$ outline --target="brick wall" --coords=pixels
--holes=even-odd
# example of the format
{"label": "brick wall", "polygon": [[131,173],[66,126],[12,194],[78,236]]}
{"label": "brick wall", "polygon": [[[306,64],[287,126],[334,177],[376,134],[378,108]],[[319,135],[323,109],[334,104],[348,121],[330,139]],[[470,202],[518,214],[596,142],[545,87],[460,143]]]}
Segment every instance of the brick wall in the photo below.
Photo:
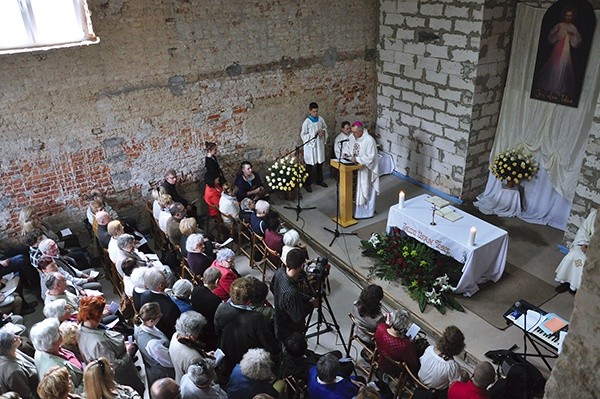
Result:
{"label": "brick wall", "polygon": [[220,158],[228,176],[233,176],[241,159],[249,159],[261,166],[293,148],[297,143],[301,122],[306,116],[308,102],[317,101],[333,135],[338,131],[341,120],[357,117],[373,121],[375,112],[375,85],[374,51],[377,35],[378,2],[374,1],[343,0],[287,2],[269,1],[250,3],[240,0],[174,2],[165,0],[90,1],[95,32],[102,39],[98,45],[37,53],[1,56],[0,83],[0,143],[3,149],[0,165],[2,198],[0,202],[0,236],[15,235],[18,209],[33,203],[58,225],[80,224],[86,203],[85,194],[93,187],[101,187],[113,195],[119,203],[118,208],[135,213],[150,185],[160,179],[167,168],[174,167],[182,173],[191,195],[199,192],[198,180],[203,175],[204,141],[216,141],[220,146]]}

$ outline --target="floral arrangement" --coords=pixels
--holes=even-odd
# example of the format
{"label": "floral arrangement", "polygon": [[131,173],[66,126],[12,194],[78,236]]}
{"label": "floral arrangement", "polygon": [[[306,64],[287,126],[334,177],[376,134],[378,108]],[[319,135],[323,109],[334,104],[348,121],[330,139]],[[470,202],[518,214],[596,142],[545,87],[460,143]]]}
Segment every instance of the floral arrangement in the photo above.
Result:
{"label": "floral arrangement", "polygon": [[276,162],[269,168],[265,178],[270,188],[274,190],[285,191],[291,191],[298,185],[301,187],[308,177],[305,166],[299,163],[298,163],[295,157],[288,157],[286,156]]}
{"label": "floral arrangement", "polygon": [[518,148],[504,151],[500,153],[496,156],[492,165],[491,166],[491,170],[495,177],[501,181],[505,180],[509,183],[517,184],[524,180],[530,180],[535,176],[539,169],[539,164],[533,161],[533,156],[520,145]]}
{"label": "floral arrangement", "polygon": [[402,234],[400,229],[394,228],[385,237],[374,233],[368,241],[362,241],[363,254],[375,258],[377,262],[369,269],[369,276],[375,276],[387,281],[399,281],[408,288],[410,296],[417,302],[422,313],[429,303],[444,315],[447,308],[454,309],[464,312],[464,308],[454,298],[452,281],[457,282],[460,276],[461,268],[456,261],[439,253],[413,238]]}

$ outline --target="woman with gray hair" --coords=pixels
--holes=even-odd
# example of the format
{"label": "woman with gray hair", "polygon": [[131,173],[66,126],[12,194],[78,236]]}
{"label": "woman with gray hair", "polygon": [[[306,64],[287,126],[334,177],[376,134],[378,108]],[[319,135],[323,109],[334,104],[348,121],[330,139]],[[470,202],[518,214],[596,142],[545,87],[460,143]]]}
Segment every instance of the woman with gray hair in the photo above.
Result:
{"label": "woman with gray hair", "polygon": [[192,272],[200,279],[207,268],[210,267],[215,259],[214,255],[211,250],[208,249],[206,245],[207,242],[202,234],[191,234],[188,238],[186,242],[187,258],[188,264]]}
{"label": "woman with gray hair", "polygon": [[62,347],[62,338],[59,329],[59,320],[55,318],[48,318],[34,325],[31,329],[30,334],[30,338],[36,351],[34,357],[37,370],[39,375],[43,376],[52,368],[57,366],[67,368],[73,382],[75,393],[83,393],[83,366],[74,353]]}
{"label": "woman with gray hair", "polygon": [[300,237],[298,232],[294,229],[290,229],[284,233],[283,238],[283,247],[281,253],[281,260],[285,265],[287,256],[290,250],[297,248],[303,250],[306,254],[306,259],[308,259],[308,254],[305,246],[300,241]]}
{"label": "woman with gray hair", "polygon": [[418,371],[420,366],[416,344],[407,337],[406,333],[411,324],[408,312],[403,310],[395,310],[387,315],[385,323],[380,323],[375,331],[374,340],[379,351],[378,364],[381,370],[386,373],[393,375],[397,374],[397,369],[391,360],[399,362],[405,362],[415,375]]}
{"label": "woman with gray hair", "polygon": [[204,344],[198,339],[207,323],[206,318],[201,314],[193,310],[184,313],[178,318],[175,325],[176,333],[172,336],[169,347],[169,352],[175,371],[175,379],[177,383],[180,383],[182,377],[188,370],[189,366],[207,357],[207,353],[203,350]]}
{"label": "woman with gray hair", "polygon": [[218,282],[217,288],[213,289],[213,293],[223,300],[224,302],[228,300],[231,285],[233,281],[240,277],[240,275],[235,268],[235,254],[230,248],[221,248],[217,253],[216,260],[213,262],[212,267],[216,267],[221,273],[221,277]]}
{"label": "woman with gray hair", "polygon": [[65,299],[57,299],[44,305],[43,313],[46,318],[56,318],[60,323],[71,318],[74,309],[69,305]]}
{"label": "woman with gray hair", "polygon": [[181,399],[227,399],[227,393],[214,382],[216,375],[212,360],[203,359],[189,366],[187,373],[182,378],[180,384],[180,389]]}
{"label": "woman with gray hair", "polygon": [[273,363],[268,352],[264,349],[254,348],[247,351],[244,355],[240,363],[235,366],[231,374],[226,390],[229,397],[239,399],[251,399],[256,395],[262,393],[266,393],[276,398],[280,395],[272,385],[275,379],[272,369]]}
{"label": "woman with gray hair", "polygon": [[33,387],[37,387],[39,381],[37,371],[33,359],[22,352],[18,349],[21,343],[21,337],[9,332],[0,332],[0,392],[6,392],[13,391],[19,394],[22,399],[33,399],[35,396],[31,389]]}
{"label": "woman with gray hair", "polygon": [[188,280],[184,279],[180,279],[173,284],[171,300],[177,305],[182,314],[187,311],[192,310],[191,299],[191,295],[193,288],[193,284]]}
{"label": "woman with gray hair", "polygon": [[151,262],[147,259],[145,255],[136,249],[136,241],[134,236],[129,234],[123,234],[118,237],[117,242],[117,246],[122,252],[123,257],[119,259],[121,260],[116,265],[117,270],[121,276],[125,276],[122,269],[122,263],[124,259],[130,258],[135,260],[138,267],[152,266]]}

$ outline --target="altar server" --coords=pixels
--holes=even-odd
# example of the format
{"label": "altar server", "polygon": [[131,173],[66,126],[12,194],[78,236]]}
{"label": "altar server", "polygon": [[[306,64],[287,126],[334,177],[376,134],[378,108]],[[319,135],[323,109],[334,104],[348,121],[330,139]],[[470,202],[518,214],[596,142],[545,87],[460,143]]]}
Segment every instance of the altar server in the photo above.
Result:
{"label": "altar server", "polygon": [[303,123],[300,135],[304,145],[303,149],[304,153],[304,159],[309,176],[304,186],[308,192],[312,192],[312,182],[324,187],[328,187],[323,178],[323,164],[325,160],[325,144],[327,140],[327,126],[323,118],[318,115],[318,104],[314,102],[309,104],[309,114]]}

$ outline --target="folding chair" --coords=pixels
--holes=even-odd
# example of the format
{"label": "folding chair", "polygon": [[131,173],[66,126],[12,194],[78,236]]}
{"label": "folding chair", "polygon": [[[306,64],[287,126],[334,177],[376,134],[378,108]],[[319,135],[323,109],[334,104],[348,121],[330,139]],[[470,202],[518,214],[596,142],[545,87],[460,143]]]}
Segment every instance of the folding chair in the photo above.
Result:
{"label": "folding chair", "polygon": [[414,375],[406,363],[402,361],[401,366],[402,373],[401,371],[402,382],[399,389],[396,394],[394,398],[399,398],[403,396],[404,392],[408,394],[408,399],[413,399],[417,390],[422,389],[429,392],[433,397],[435,393],[435,389],[428,389],[428,387],[420,381],[418,377]]}
{"label": "folding chair", "polygon": [[346,357],[350,357],[350,351],[352,347],[352,343],[355,341],[363,348],[359,353],[359,357],[363,349],[366,353],[368,353],[371,358],[370,368],[361,365],[358,358],[354,360],[355,367],[361,370],[364,374],[368,376],[366,380],[370,380],[372,377],[373,368],[372,366],[375,359],[376,347],[375,343],[371,344],[367,343],[356,334],[356,329],[360,329],[367,334],[373,338],[374,334],[368,331],[363,330],[357,324],[356,320],[350,312],[348,315],[351,320],[351,326],[349,334],[347,350]]}
{"label": "folding chair", "polygon": [[249,267],[254,268],[253,250],[254,248],[254,233],[249,223],[243,222],[245,221],[240,221],[238,231],[238,241],[240,250],[245,256],[249,258]]}

